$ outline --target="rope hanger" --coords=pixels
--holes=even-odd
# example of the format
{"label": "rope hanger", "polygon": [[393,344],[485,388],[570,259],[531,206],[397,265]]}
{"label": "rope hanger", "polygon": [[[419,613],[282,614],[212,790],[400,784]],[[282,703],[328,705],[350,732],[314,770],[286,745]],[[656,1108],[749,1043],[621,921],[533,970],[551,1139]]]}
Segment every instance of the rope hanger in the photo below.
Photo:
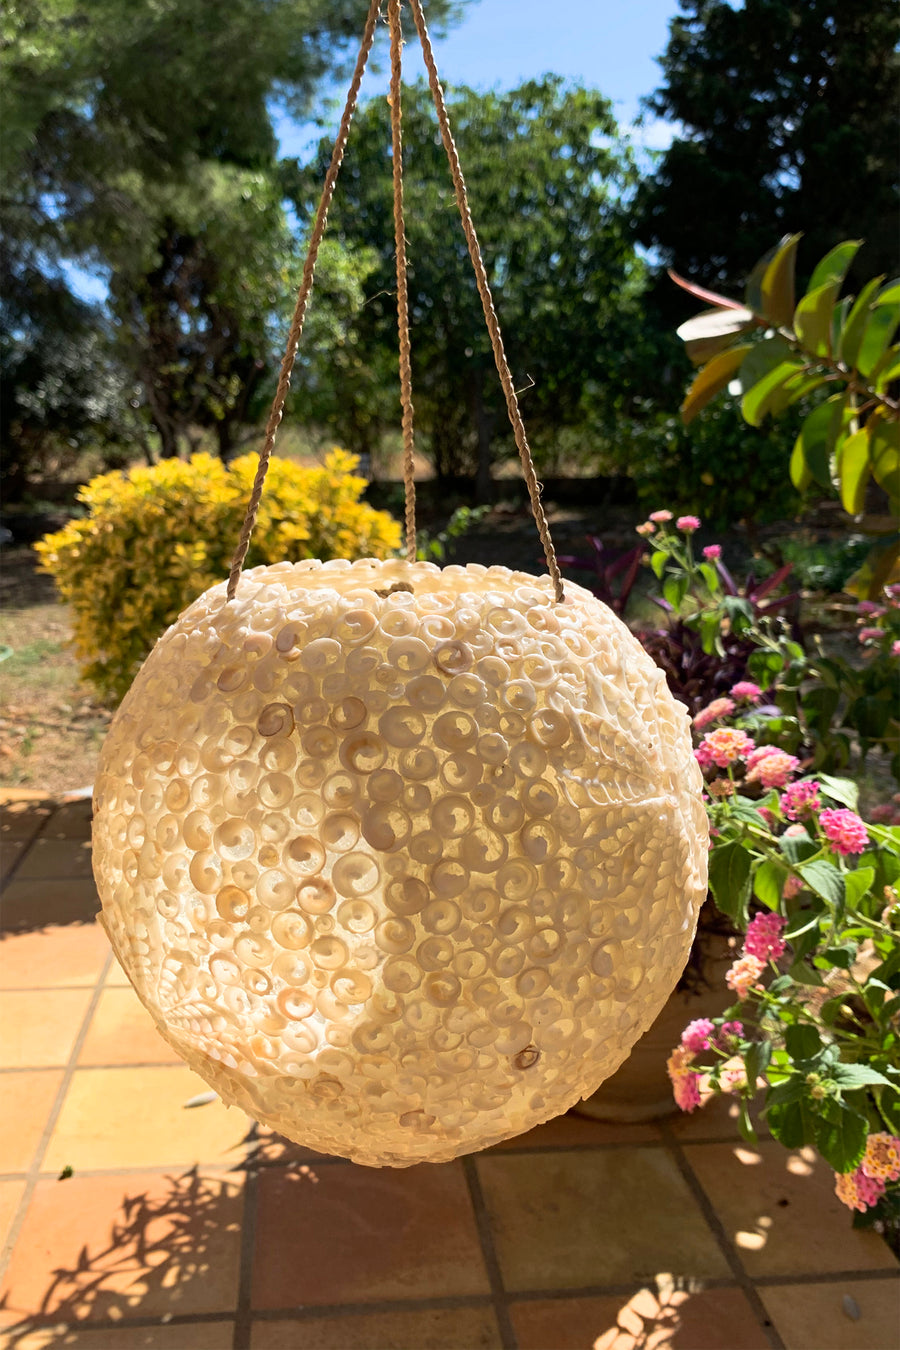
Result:
{"label": "rope hanger", "polygon": [[[433,51],[420,0],[409,0],[423,53],[443,143],[450,167],[457,203],[487,327],[540,539],[558,603],[565,599],[560,570],[540,496],[540,491],[481,251],[468,203],[466,186],[451,128]],[[358,56],[311,233],[297,299],[256,474],[229,575],[226,598],[233,600],[256,521],[264,484],[303,329],[317,259],[361,84],[384,0],[371,0]],[[414,413],[412,397],[402,154],[401,59],[403,42],[400,16],[401,0],[388,0],[391,58],[390,96],[393,160],[393,205],[395,236],[399,354],[404,462],[406,554],[411,563],[416,559],[414,463]]]}

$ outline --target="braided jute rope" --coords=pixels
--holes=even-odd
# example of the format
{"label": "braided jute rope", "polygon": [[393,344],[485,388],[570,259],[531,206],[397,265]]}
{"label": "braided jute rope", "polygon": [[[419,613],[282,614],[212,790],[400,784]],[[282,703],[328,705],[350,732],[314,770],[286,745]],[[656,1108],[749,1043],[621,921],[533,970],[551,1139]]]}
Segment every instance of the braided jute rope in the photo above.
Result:
{"label": "braided jute rope", "polygon": [[393,202],[396,258],[398,334],[404,456],[403,467],[405,494],[405,524],[407,557],[410,562],[416,561],[415,493],[414,476],[414,411],[412,399],[411,358],[408,305],[407,266],[403,194],[401,80],[402,34],[400,15],[400,0],[389,0],[388,8],[391,48],[390,100],[392,135]]}
{"label": "braided jute rope", "polygon": [[420,0],[410,0],[416,26],[421,43],[444,146],[449,160],[460,215],[491,341],[497,369],[503,388],[535,520],[543,547],[557,602],[563,602],[565,597],[561,575],[540,495],[540,491],[512,377],[505,353],[499,323],[468,202],[467,191],[457,150],[452,133],[432,47],[421,6]]}
{"label": "braided jute rope", "polygon": [[373,42],[382,0],[371,0],[358,57],[332,154],[309,243],[296,305],[290,328],[275,395],[266,427],[265,440],[237,546],[232,559],[227,588],[227,600],[233,599],[257,517],[264,483],[288,391],[292,372],[304,324],[319,248],[326,226],[328,212],[347,143],[350,124],[357,104],[359,89]]}

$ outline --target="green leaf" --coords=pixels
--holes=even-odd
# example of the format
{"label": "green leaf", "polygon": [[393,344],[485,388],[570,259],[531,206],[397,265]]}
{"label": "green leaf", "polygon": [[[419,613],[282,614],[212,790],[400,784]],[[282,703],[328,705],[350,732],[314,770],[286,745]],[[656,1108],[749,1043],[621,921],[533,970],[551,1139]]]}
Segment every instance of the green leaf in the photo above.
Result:
{"label": "green leaf", "polygon": [[745,420],[751,425],[756,427],[760,426],[767,415],[777,414],[789,403],[794,381],[805,371],[802,362],[797,358],[793,358],[774,367],[747,390],[742,399],[741,410]]}
{"label": "green leaf", "polygon": [[687,592],[689,585],[688,576],[668,576],[663,585],[663,595],[667,602],[678,612]]}
{"label": "green leaf", "polygon": [[773,1136],[789,1149],[795,1149],[814,1143],[814,1117],[807,1101],[799,1099],[783,1104],[778,1104],[766,1110],[766,1119]]}
{"label": "green leaf", "polygon": [[860,599],[874,599],[879,596],[884,585],[888,583],[900,563],[900,537],[896,537],[878,545],[871,549],[862,565],[844,585],[844,590]]}
{"label": "green leaf", "polygon": [[755,314],[763,315],[762,283],[770,264],[776,255],[781,244],[772,247],[755,263],[748,277],[745,288],[745,305]]}
{"label": "green leaf", "polygon": [[894,279],[885,284],[874,303],[879,306],[885,304],[895,304],[900,303],[900,279]]}
{"label": "green leaf", "polygon": [[869,437],[869,453],[873,476],[890,498],[900,501],[900,423],[886,420],[880,411],[875,411],[870,417],[866,427]]}
{"label": "green leaf", "polygon": [[799,492],[805,492],[814,479],[807,463],[801,440],[798,436],[792,451],[789,468],[790,478],[793,485]]}
{"label": "green leaf", "polygon": [[738,1126],[741,1136],[745,1142],[752,1146],[758,1143],[758,1136],[754,1128],[749,1112],[748,1103],[742,1095],[738,1100],[739,1107]]}
{"label": "green leaf", "polygon": [[744,1057],[747,1080],[749,1086],[754,1089],[758,1079],[768,1066],[772,1053],[772,1045],[769,1040],[755,1041],[751,1044]]}
{"label": "green leaf", "polygon": [[694,364],[701,365],[729,347],[734,339],[756,326],[755,316],[748,309],[716,309],[702,312],[677,328],[677,335],[684,341],[687,354]]}
{"label": "green leaf", "polygon": [[840,243],[821,259],[814,270],[809,284],[808,293],[828,283],[842,283],[853,260],[863,241],[859,240],[848,240]]}
{"label": "green leaf", "polygon": [[855,368],[860,346],[867,326],[873,296],[883,278],[878,276],[865,285],[856,300],[850,312],[843,330],[839,352],[840,360],[851,369]]}
{"label": "green leaf", "polygon": [[859,430],[841,441],[837,454],[836,469],[840,490],[841,502],[848,515],[858,515],[864,510],[865,496],[870,474],[869,434],[867,426]]}
{"label": "green leaf", "polygon": [[783,237],[774,256],[766,268],[760,284],[760,295],[763,314],[777,327],[789,327],[794,313],[795,301],[795,268],[797,247],[802,236],[796,234]]}
{"label": "green leaf", "polygon": [[842,426],[845,395],[836,394],[815,408],[803,421],[795,446],[795,454],[798,447],[816,483],[827,490],[832,488],[831,467],[831,456],[836,438]]}
{"label": "green leaf", "polygon": [[756,869],[753,879],[753,890],[758,899],[771,910],[778,910],[784,882],[788,874],[787,867],[773,859],[766,859]]}
{"label": "green leaf", "polygon": [[799,342],[806,351],[819,356],[829,356],[830,350],[833,312],[840,289],[841,281],[831,281],[808,292],[797,305],[794,316],[794,331]]}
{"label": "green leaf", "polygon": [[802,960],[796,960],[789,968],[788,974],[798,984],[811,987],[824,987],[825,982],[819,974]]}
{"label": "green leaf", "polygon": [[900,320],[900,306],[886,305],[876,307],[872,309],[860,347],[855,367],[866,377],[873,372],[887,350]]}
{"label": "green leaf", "polygon": [[857,785],[853,780],[834,777],[825,773],[818,773],[816,778],[825,794],[831,799],[840,803],[855,812],[858,808],[859,790]]}
{"label": "green leaf", "polygon": [[779,846],[790,863],[795,866],[811,856],[818,851],[817,844],[807,835],[793,836],[781,835],[778,840]]}
{"label": "green leaf", "polygon": [[650,562],[651,567],[657,579],[661,579],[665,568],[668,554],[664,551],[658,550],[651,555]]}
{"label": "green leaf", "polygon": [[833,864],[823,859],[816,859],[811,861],[798,863],[797,869],[806,885],[823,899],[835,910],[842,909],[845,895],[843,878],[839,869]]}
{"label": "green leaf", "polygon": [[829,1166],[839,1173],[851,1171],[860,1163],[865,1150],[868,1127],[868,1119],[844,1103],[831,1100],[823,1103],[820,1113],[814,1116],[814,1133],[816,1146]]}
{"label": "green leaf", "polygon": [[709,862],[709,884],[720,910],[736,920],[741,916],[744,905],[743,889],[749,875],[751,863],[750,853],[739,843],[733,841],[712,849]]}
{"label": "green leaf", "polygon": [[745,356],[751,349],[750,344],[740,344],[719,353],[711,358],[698,373],[688,390],[680,409],[683,422],[687,424],[720,392],[727,387],[740,368]]}
{"label": "green leaf", "polygon": [[822,1042],[818,1032],[813,1025],[797,1023],[788,1027],[785,1032],[785,1044],[789,1054],[795,1060],[810,1059],[822,1049]]}
{"label": "green leaf", "polygon": [[849,1064],[839,1062],[833,1066],[829,1073],[829,1077],[843,1088],[851,1089],[870,1085],[893,1086],[890,1080],[869,1066],[861,1063]]}
{"label": "green leaf", "polygon": [[846,904],[852,908],[856,908],[862,898],[870,889],[875,877],[875,869],[871,867],[859,867],[854,870],[844,874],[844,881]]}

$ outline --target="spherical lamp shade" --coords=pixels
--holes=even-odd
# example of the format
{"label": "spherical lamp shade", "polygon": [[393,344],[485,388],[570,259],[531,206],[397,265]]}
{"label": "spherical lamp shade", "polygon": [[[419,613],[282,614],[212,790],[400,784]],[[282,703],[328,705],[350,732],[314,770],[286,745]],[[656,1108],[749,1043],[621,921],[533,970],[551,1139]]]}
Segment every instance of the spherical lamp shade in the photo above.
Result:
{"label": "spherical lamp shade", "polygon": [[501,1141],[567,1109],[614,1071],[656,1016],[684,967],[706,885],[707,827],[685,710],[669,695],[663,676],[618,618],[586,591],[567,582],[565,603],[554,604],[550,582],[501,568],[367,560],[263,567],[245,573],[232,602],[218,585],[196,600],[156,645],[119,710],[104,746],[95,802],[94,860],[105,926],[121,963],[166,1040],[222,1097],[294,1140],[374,1166],[440,1161]]}

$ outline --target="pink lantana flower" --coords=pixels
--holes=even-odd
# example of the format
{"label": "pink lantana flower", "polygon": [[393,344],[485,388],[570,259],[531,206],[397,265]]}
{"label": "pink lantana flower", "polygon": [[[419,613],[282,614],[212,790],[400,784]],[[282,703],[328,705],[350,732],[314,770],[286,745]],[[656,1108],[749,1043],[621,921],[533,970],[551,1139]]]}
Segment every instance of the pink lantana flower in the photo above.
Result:
{"label": "pink lantana flower", "polygon": [[762,690],[758,685],[750,681],[739,681],[734,685],[730,691],[731,696],[736,700],[754,703],[758,702],[762,696]]}
{"label": "pink lantana flower", "polygon": [[699,1053],[709,1048],[714,1031],[714,1025],[712,1021],[704,1018],[691,1021],[682,1033],[681,1044],[684,1048],[693,1054]]}
{"label": "pink lantana flower", "polygon": [[900,640],[895,640],[892,644],[891,652],[894,657],[900,658]]}
{"label": "pink lantana flower", "polygon": [[700,1073],[690,1067],[693,1060],[693,1054],[680,1044],[672,1053],[667,1062],[667,1071],[672,1084],[674,1098],[681,1111],[691,1112],[701,1103],[700,1088]]}
{"label": "pink lantana flower", "polygon": [[656,523],[665,523],[672,520],[673,514],[671,511],[663,509],[649,513],[649,521]]}
{"label": "pink lantana flower", "polygon": [[885,1131],[868,1135],[865,1154],[859,1167],[866,1176],[883,1182],[900,1180],[900,1138]]}
{"label": "pink lantana flower", "polygon": [[863,1171],[861,1166],[852,1172],[841,1174],[835,1174],[835,1193],[845,1206],[863,1212],[877,1204],[885,1189],[885,1183],[880,1179],[869,1177]]}
{"label": "pink lantana flower", "polygon": [[714,544],[703,547],[703,555],[707,560],[712,561],[718,560],[721,557],[722,549],[720,545]]}
{"label": "pink lantana flower", "polygon": [[741,957],[730,967],[725,977],[727,986],[735,992],[741,1001],[746,999],[751,990],[758,986],[760,978],[765,968],[765,962],[750,954]]}
{"label": "pink lantana flower", "polygon": [[820,807],[819,790],[819,784],[813,779],[787,786],[780,800],[780,808],[787,819],[794,820],[811,817]]}
{"label": "pink lantana flower", "polygon": [[864,627],[859,631],[858,638],[861,643],[865,643],[871,641],[880,641],[884,634],[883,629],[876,627]]}
{"label": "pink lantana flower", "polygon": [[748,927],[744,943],[745,954],[756,958],[763,962],[769,959],[776,960],[782,956],[785,950],[785,943],[781,935],[786,925],[786,920],[776,913],[763,912],[754,916]]}
{"label": "pink lantana flower", "polygon": [[862,853],[870,841],[865,824],[857,814],[846,808],[822,810],[819,819],[824,832],[835,851],[844,856]]}
{"label": "pink lantana flower", "polygon": [[786,879],[783,890],[783,899],[788,900],[794,898],[803,888],[804,883],[800,877],[794,874],[790,874]]}
{"label": "pink lantana flower", "polygon": [[774,752],[763,757],[752,767],[748,765],[747,781],[760,781],[765,788],[780,788],[786,785],[791,775],[799,766],[799,759],[774,747]]}
{"label": "pink lantana flower", "polygon": [[756,807],[757,812],[769,827],[773,830],[777,823],[777,818],[772,810],[766,807]]}
{"label": "pink lantana flower", "polygon": [[636,532],[640,535],[645,537],[654,534],[656,527],[652,522],[646,521],[636,527]]}
{"label": "pink lantana flower", "polygon": [[701,743],[694,753],[702,768],[712,764],[724,768],[751,754],[755,748],[755,743],[744,731],[734,728],[720,728],[705,734]]}
{"label": "pink lantana flower", "polygon": [[693,719],[693,726],[699,730],[713,722],[732,713],[737,705],[731,698],[721,697],[715,699],[709,704],[698,712]]}
{"label": "pink lantana flower", "polygon": [[731,1047],[733,1042],[743,1037],[744,1033],[743,1023],[737,1020],[724,1023],[720,1029],[718,1036],[718,1043],[720,1047],[726,1049]]}
{"label": "pink lantana flower", "polygon": [[678,517],[676,524],[677,528],[682,531],[689,534],[694,532],[700,528],[701,522],[699,518],[693,515],[687,515]]}

